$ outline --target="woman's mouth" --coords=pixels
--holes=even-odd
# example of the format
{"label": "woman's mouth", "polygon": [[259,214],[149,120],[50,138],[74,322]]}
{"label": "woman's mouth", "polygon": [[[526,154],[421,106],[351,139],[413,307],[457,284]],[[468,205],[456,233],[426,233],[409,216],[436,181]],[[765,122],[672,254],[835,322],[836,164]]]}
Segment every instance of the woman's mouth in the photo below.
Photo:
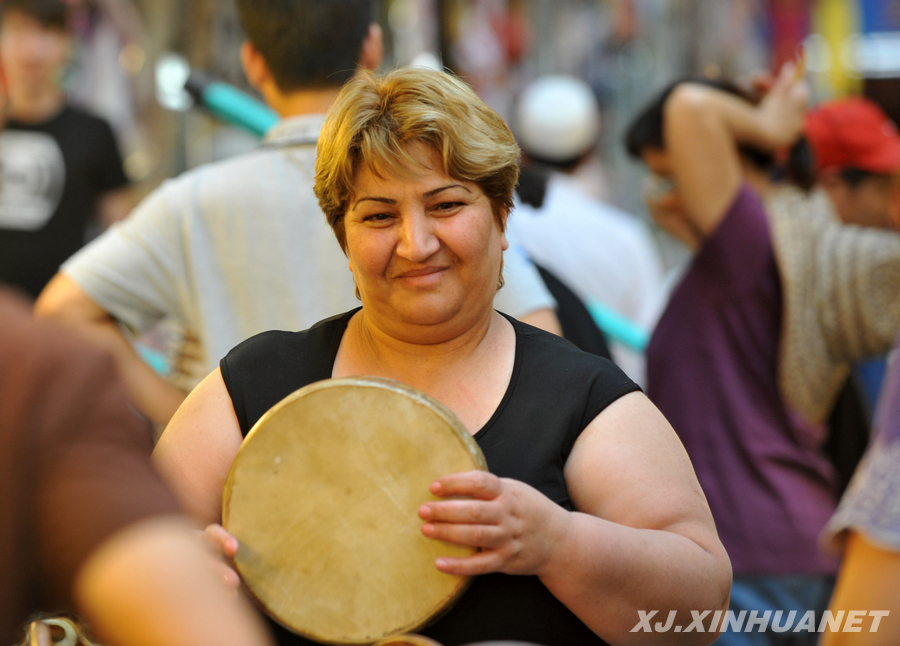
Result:
{"label": "woman's mouth", "polygon": [[438,281],[447,268],[442,266],[426,266],[405,271],[396,275],[396,278],[409,285],[421,287],[430,286]]}

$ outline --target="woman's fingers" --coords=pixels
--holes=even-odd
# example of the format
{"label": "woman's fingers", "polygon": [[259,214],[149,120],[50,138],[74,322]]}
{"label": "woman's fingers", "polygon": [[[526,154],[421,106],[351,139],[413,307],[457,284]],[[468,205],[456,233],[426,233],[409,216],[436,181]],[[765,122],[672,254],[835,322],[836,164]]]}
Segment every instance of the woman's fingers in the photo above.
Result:
{"label": "woman's fingers", "polygon": [[201,534],[201,539],[211,554],[214,561],[212,566],[220,579],[224,582],[227,587],[236,591],[240,589],[241,581],[231,562],[236,555],[239,547],[238,541],[220,525],[214,524],[206,527]]}
{"label": "woman's fingers", "polygon": [[436,560],[435,565],[438,570],[447,574],[459,576],[475,576],[500,571],[505,563],[504,557],[498,551],[483,551],[469,557],[459,558],[442,557]]}
{"label": "woman's fingers", "polygon": [[482,548],[496,547],[507,539],[514,518],[506,499],[502,497],[504,486],[500,478],[485,472],[473,471],[447,476],[436,481],[431,488],[432,493],[441,497],[462,496],[466,498],[430,502],[422,505],[419,510],[420,519],[427,521],[422,528],[423,534],[429,538]]}
{"label": "woman's fingers", "polygon": [[456,544],[485,549],[497,548],[510,542],[509,531],[502,527],[495,525],[469,525],[446,523],[426,523],[422,528],[422,534],[431,539],[449,542]]}
{"label": "woman's fingers", "polygon": [[491,504],[491,501],[486,501],[471,499],[425,503],[419,509],[419,515],[422,520],[447,523],[494,524],[500,523],[504,519],[499,505]]}
{"label": "woman's fingers", "polygon": [[491,500],[497,497],[502,493],[503,487],[501,480],[495,475],[482,471],[470,471],[450,475],[440,478],[431,485],[430,490],[434,495],[443,497],[452,496],[471,496],[476,499],[483,500]]}
{"label": "woman's fingers", "polygon": [[227,588],[232,589],[236,591],[240,589],[241,583],[240,577],[231,565],[217,558],[213,566],[214,567],[218,577],[222,580]]}
{"label": "woman's fingers", "polygon": [[239,542],[219,524],[211,524],[205,528],[202,534],[202,539],[209,549],[213,550],[216,554],[220,554],[230,560],[235,557],[239,548]]}
{"label": "woman's fingers", "polygon": [[420,530],[428,538],[481,549],[478,554],[461,559],[441,558],[436,563],[439,570],[455,574],[467,575],[498,571],[514,574],[535,574],[544,567],[560,537],[566,532],[565,525],[569,514],[534,488],[515,480],[499,478],[491,474],[476,471],[456,474],[439,479],[432,486],[432,493],[443,497],[460,496],[465,498],[427,502],[419,508],[419,515],[425,522]]}

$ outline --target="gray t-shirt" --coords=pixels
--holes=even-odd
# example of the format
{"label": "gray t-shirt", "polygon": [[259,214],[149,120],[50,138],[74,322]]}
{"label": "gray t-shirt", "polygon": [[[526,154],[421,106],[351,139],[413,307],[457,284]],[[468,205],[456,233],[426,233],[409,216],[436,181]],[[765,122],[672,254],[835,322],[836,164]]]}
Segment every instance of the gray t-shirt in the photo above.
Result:
{"label": "gray t-shirt", "polygon": [[[186,385],[191,387],[217,366],[219,360],[233,347],[250,336],[270,329],[303,330],[323,319],[358,306],[348,263],[323,215],[313,190],[317,139],[325,115],[285,118],[268,133],[260,150],[193,170],[166,182],[138,206],[126,220],[114,226],[66,262],[60,270],[101,307],[137,334],[165,318],[181,323],[198,342],[196,361],[190,367]],[[498,293],[496,308],[518,317],[556,305],[533,266],[520,254],[506,253],[504,271],[506,286]]]}

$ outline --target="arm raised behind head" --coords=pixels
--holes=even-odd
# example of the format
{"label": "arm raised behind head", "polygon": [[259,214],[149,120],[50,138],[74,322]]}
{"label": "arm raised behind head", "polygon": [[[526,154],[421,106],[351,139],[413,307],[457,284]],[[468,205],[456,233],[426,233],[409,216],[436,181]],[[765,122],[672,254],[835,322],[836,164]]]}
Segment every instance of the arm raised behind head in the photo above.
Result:
{"label": "arm raised behind head", "polygon": [[734,199],[743,181],[742,169],[738,146],[743,144],[770,151],[791,144],[800,136],[807,103],[807,92],[802,80],[796,74],[793,65],[789,64],[782,69],[771,90],[757,107],[742,98],[712,87],[688,83],[680,84],[671,94],[664,105],[664,131],[665,145],[671,161],[673,174],[686,213],[696,227],[706,236],[715,230]]}

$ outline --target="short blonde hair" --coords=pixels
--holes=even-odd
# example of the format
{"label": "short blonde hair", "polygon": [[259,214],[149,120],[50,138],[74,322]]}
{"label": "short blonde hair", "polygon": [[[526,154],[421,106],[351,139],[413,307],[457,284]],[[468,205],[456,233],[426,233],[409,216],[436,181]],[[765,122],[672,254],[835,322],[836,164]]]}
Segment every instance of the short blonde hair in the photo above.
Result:
{"label": "short blonde hair", "polygon": [[380,76],[364,71],[344,86],[329,112],[318,141],[315,188],[319,203],[342,248],[346,252],[344,216],[352,196],[356,174],[363,164],[380,177],[386,170],[406,174],[419,165],[409,149],[416,144],[422,144],[439,155],[447,175],[455,179],[477,183],[491,202],[493,213],[502,231],[513,202],[513,192],[518,179],[519,149],[509,128],[500,116],[479,98],[469,86],[451,74],[423,68],[402,68]]}

